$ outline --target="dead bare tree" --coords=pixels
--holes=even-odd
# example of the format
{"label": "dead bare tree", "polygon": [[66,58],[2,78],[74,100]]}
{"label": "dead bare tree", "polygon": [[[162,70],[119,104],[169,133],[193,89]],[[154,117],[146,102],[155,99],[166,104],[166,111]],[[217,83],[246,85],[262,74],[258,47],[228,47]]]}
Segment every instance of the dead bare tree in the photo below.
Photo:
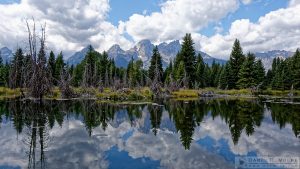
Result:
{"label": "dead bare tree", "polygon": [[109,85],[109,77],[107,68],[105,72],[105,76],[104,83],[105,87],[109,87],[110,83]]}
{"label": "dead bare tree", "polygon": [[154,97],[159,97],[162,93],[161,94],[162,90],[161,74],[161,73],[158,67],[158,64],[156,64],[155,71],[154,78],[150,87],[150,89],[152,92],[153,93]]}
{"label": "dead bare tree", "polygon": [[176,81],[173,76],[173,75],[172,71],[169,76],[169,82],[166,86],[166,90],[169,94],[173,92],[174,91],[178,91],[180,87],[180,82]]}
{"label": "dead bare tree", "polygon": [[60,75],[60,80],[59,87],[61,92],[62,98],[72,98],[74,95],[74,93],[71,87],[70,87],[72,79],[70,75],[67,71],[63,70]]}
{"label": "dead bare tree", "polygon": [[51,91],[51,87],[49,77],[50,77],[47,70],[46,63],[45,44],[46,36],[45,32],[46,24],[42,26],[41,27],[40,48],[38,55],[38,59],[37,57],[37,53],[36,51],[37,47],[35,22],[33,18],[33,26],[31,29],[28,21],[26,21],[27,25],[28,33],[29,50],[29,55],[31,59],[32,65],[31,70],[32,68],[32,73],[31,77],[29,81],[28,88],[29,92],[32,97],[42,99],[44,95],[45,95]]}
{"label": "dead bare tree", "polygon": [[182,80],[183,84],[183,88],[186,89],[184,88],[188,88],[189,79],[188,78],[186,71],[184,71],[184,76]]}

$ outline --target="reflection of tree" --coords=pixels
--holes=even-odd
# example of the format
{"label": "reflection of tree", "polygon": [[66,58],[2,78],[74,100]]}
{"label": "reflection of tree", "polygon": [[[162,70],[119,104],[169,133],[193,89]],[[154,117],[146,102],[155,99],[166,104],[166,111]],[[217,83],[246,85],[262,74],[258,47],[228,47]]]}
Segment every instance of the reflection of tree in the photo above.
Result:
{"label": "reflection of tree", "polygon": [[9,112],[7,106],[8,105],[7,102],[3,101],[0,101],[0,129],[1,127],[1,126],[3,119],[1,118],[5,117],[6,119],[9,118]]}
{"label": "reflection of tree", "polygon": [[195,102],[190,102],[186,103],[182,102],[176,102],[170,101],[169,105],[167,108],[169,112],[170,116],[173,120],[175,124],[177,131],[180,132],[181,136],[180,137],[182,143],[185,149],[189,149],[190,147],[190,145],[193,139],[192,138],[195,126],[196,126],[195,115],[196,114],[195,107]]}
{"label": "reflection of tree", "polygon": [[132,127],[134,120],[137,118],[138,119],[142,117],[142,108],[140,106],[136,105],[129,105],[125,107],[127,108],[126,109],[130,122]]}
{"label": "reflection of tree", "polygon": [[157,130],[160,128],[162,113],[163,115],[163,108],[162,106],[150,105],[149,104],[148,108],[150,115],[150,119],[152,127],[152,130],[155,136],[157,134]]}
{"label": "reflection of tree", "polygon": [[80,110],[84,118],[84,122],[88,131],[88,132],[91,137],[92,131],[93,129],[101,125],[104,131],[108,125],[109,120],[113,120],[116,109],[117,108],[113,106],[106,103],[98,103],[94,101],[81,101],[80,104],[81,104],[81,108]]}
{"label": "reflection of tree", "polygon": [[170,116],[173,120],[178,131],[180,131],[182,144],[187,150],[190,146],[195,126],[199,126],[207,114],[210,113],[213,118],[219,116],[228,124],[232,137],[234,144],[237,144],[241,134],[244,129],[248,136],[253,134],[256,126],[259,127],[263,118],[263,106],[254,101],[224,100],[209,100],[207,101],[202,101],[186,102],[186,103],[178,101],[170,101],[166,106],[166,108],[169,112]]}
{"label": "reflection of tree", "polygon": [[49,140],[49,128],[53,127],[55,123],[62,124],[62,122],[64,115],[59,111],[58,104],[53,102],[45,102],[23,101],[8,101],[3,104],[3,102],[0,102],[0,114],[3,114],[5,112],[6,117],[11,119],[14,127],[18,134],[24,133],[24,137],[23,141],[28,148],[27,152],[28,158],[28,168],[45,168],[45,150],[47,147]]}
{"label": "reflection of tree", "polygon": [[263,118],[263,106],[254,101],[238,100],[230,100],[228,101],[221,101],[220,106],[220,115],[225,121],[229,126],[230,131],[232,136],[233,143],[237,145],[240,136],[243,130],[245,129],[245,131],[248,136],[253,134],[255,130],[255,127],[259,127]]}
{"label": "reflection of tree", "polygon": [[278,124],[280,128],[281,128],[285,127],[286,123],[290,123],[292,126],[293,131],[296,137],[300,137],[300,106],[298,105],[291,105],[281,104],[271,103],[267,103],[267,106],[270,111],[271,109],[271,112],[272,120]]}

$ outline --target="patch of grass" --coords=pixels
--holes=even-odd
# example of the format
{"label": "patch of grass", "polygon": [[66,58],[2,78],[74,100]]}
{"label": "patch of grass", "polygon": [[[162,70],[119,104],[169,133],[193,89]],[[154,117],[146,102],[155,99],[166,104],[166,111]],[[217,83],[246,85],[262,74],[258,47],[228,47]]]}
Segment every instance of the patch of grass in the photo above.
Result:
{"label": "patch of grass", "polygon": [[252,95],[251,90],[249,89],[240,89],[224,90],[220,90],[218,89],[214,92],[217,94],[233,95]]}
{"label": "patch of grass", "polygon": [[20,89],[16,88],[18,89],[12,89],[5,87],[0,87],[0,98],[12,98],[19,97],[21,94]]}
{"label": "patch of grass", "polygon": [[53,88],[51,92],[49,94],[45,96],[45,98],[52,99],[60,99],[61,97],[61,93],[58,87],[54,87],[56,88]]}
{"label": "patch of grass", "polygon": [[118,91],[112,91],[112,90],[107,88],[102,92],[97,91],[96,98],[99,99],[104,99],[118,101],[122,101],[127,100],[125,101],[146,100],[150,100],[152,96],[152,94],[148,88],[136,89],[127,89],[123,91],[122,90]]}
{"label": "patch of grass", "polygon": [[[288,96],[291,92],[291,90],[276,90],[269,89],[262,91],[262,95],[278,96]],[[294,96],[300,96],[300,90],[294,90],[293,92]]]}
{"label": "patch of grass", "polygon": [[189,98],[198,97],[198,92],[200,91],[196,90],[184,89],[180,89],[179,91],[175,91],[171,93],[171,97],[178,98]]}

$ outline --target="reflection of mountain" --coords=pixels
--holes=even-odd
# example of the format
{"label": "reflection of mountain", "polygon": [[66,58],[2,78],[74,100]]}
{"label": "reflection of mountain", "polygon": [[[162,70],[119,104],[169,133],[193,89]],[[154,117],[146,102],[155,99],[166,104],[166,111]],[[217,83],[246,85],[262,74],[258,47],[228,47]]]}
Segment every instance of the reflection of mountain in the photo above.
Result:
{"label": "reflection of mountain", "polygon": [[[7,128],[14,127],[20,137],[30,144],[24,144],[26,152],[36,159],[25,159],[24,163],[32,168],[45,164],[54,168],[60,166],[71,168],[77,163],[82,168],[102,168],[107,168],[113,159],[105,159],[106,155],[118,153],[119,158],[131,160],[141,160],[145,157],[150,157],[145,161],[159,161],[162,167],[171,168],[175,166],[181,166],[187,168],[213,168],[201,156],[212,161],[218,161],[215,167],[224,168],[230,168],[220,156],[229,156],[233,154],[246,154],[251,151],[258,151],[262,154],[269,152],[277,152],[281,154],[296,154],[299,143],[296,137],[299,136],[299,105],[284,105],[267,103],[267,109],[271,111],[272,120],[280,126],[280,131],[276,125],[263,122],[264,113],[264,104],[258,101],[218,100],[208,101],[167,101],[160,103],[165,106],[145,105],[114,105],[92,101],[53,101],[42,104],[28,102],[0,101],[0,117],[10,120],[12,125],[4,123],[0,129],[0,144],[8,145],[2,142],[9,139],[13,146],[21,146],[12,144],[17,137],[10,137],[13,132],[8,135],[4,135]],[[13,156],[9,153],[19,148],[4,149],[3,145],[0,149],[0,169],[3,163],[3,156],[10,156],[16,158],[22,158]],[[24,151],[16,154],[26,154]],[[173,133],[175,127],[178,132]],[[266,142],[270,146],[263,146]],[[191,162],[191,166],[185,162]],[[50,137],[50,142],[46,139]],[[282,142],[277,142],[283,138]],[[217,157],[214,153],[219,154]],[[217,151],[212,153],[210,151]]]}

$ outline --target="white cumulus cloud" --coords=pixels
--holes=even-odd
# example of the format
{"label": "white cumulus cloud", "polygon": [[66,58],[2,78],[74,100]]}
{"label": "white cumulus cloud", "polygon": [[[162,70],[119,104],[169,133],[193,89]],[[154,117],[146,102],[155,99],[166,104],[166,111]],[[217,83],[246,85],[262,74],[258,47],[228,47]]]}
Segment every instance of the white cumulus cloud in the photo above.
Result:
{"label": "white cumulus cloud", "polygon": [[0,46],[6,46],[10,48],[16,48],[16,46],[22,46],[26,45],[26,38],[27,32],[25,22],[26,19],[34,17],[39,28],[40,24],[46,23],[48,48],[58,51],[62,50],[68,52],[73,52],[91,43],[97,50],[107,50],[113,43],[119,43],[122,47],[127,48],[131,42],[124,38],[120,33],[119,29],[106,21],[107,15],[110,9],[109,0],[79,0],[75,1],[71,0],[42,0],[44,1],[36,0],[21,0],[21,2],[12,4],[0,4],[0,9],[1,13],[0,18],[1,21],[0,26]]}
{"label": "white cumulus cloud", "polygon": [[221,58],[228,58],[230,53],[232,44],[237,37],[240,40],[245,52],[267,51],[276,49],[281,50],[295,51],[296,49],[300,47],[300,4],[298,5],[293,5],[286,8],[282,8],[275,11],[269,13],[264,16],[260,17],[257,23],[253,23],[248,19],[242,19],[234,21],[231,25],[230,29],[228,33],[224,35],[217,34],[211,37],[202,36],[201,41],[201,50],[205,51],[211,55],[220,57]]}
{"label": "white cumulus cloud", "polygon": [[148,39],[154,42],[159,42],[177,39],[181,39],[184,34],[188,32],[192,33],[196,32],[205,27],[209,23],[218,21],[237,9],[239,5],[239,1],[235,0],[213,0],[209,1],[203,0],[169,0],[161,4],[161,12],[154,12],[149,15],[145,15],[135,14],[130,17],[128,21],[124,22],[122,21],[120,25],[124,26],[128,34],[132,36],[135,41],[138,41],[144,39]]}

